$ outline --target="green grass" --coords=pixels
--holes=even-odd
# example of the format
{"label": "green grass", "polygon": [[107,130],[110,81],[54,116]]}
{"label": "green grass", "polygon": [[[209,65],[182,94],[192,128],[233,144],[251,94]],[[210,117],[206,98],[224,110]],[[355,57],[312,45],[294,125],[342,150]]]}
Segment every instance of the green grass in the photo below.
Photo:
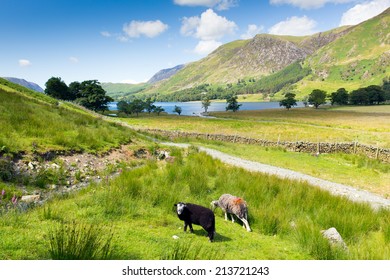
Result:
{"label": "green grass", "polygon": [[[191,132],[208,133],[232,135],[238,135],[246,137],[262,139],[287,141],[334,142],[352,142],[357,141],[360,143],[383,147],[390,147],[390,122],[387,121],[390,116],[390,106],[386,105],[382,106],[371,106],[372,112],[334,110],[306,108],[294,109],[288,111],[284,109],[230,112],[215,112],[210,115],[225,119],[209,119],[170,115],[160,116],[148,115],[146,114],[139,118],[127,118],[122,120],[136,127],[145,128],[155,128],[167,130],[175,130]],[[374,113],[377,107],[382,113]]]}
{"label": "green grass", "polygon": [[[25,94],[18,92],[9,92],[0,88],[0,128],[2,133],[0,135],[0,146],[2,152],[15,153],[25,152],[29,153],[34,152],[46,152],[51,150],[82,151],[97,153],[106,151],[121,144],[129,141],[133,135],[129,130],[115,124],[109,123],[90,115],[73,105],[65,103],[58,105],[57,102],[40,93],[36,93],[40,98],[32,96],[27,98]],[[41,103],[41,96],[46,101]]]}
{"label": "green grass", "polygon": [[[54,228],[60,228],[62,224],[70,224],[74,221],[81,225],[112,228],[111,258],[118,259],[372,259],[390,259],[390,245],[387,234],[389,230],[389,211],[374,212],[369,206],[350,202],[343,198],[333,196],[303,183],[247,172],[241,169],[228,167],[206,155],[190,148],[188,157],[183,157],[176,151],[177,159],[174,164],[150,162],[142,167],[124,172],[118,177],[109,182],[94,184],[76,194],[72,194],[52,200],[42,207],[33,209],[26,213],[19,213],[15,210],[2,215],[0,219],[0,259],[50,259],[50,235]],[[214,243],[209,243],[204,230],[194,225],[194,234],[183,233],[183,225],[174,212],[173,204],[178,201],[186,201],[208,206],[212,200],[216,199],[223,193],[230,193],[244,197],[249,204],[249,218],[253,232],[248,233],[238,223],[224,222],[222,210],[216,211],[216,223],[217,235]],[[349,247],[349,251],[345,252],[332,247],[321,237],[319,231],[333,226],[336,227]],[[172,235],[178,235],[180,240],[173,240]]]}

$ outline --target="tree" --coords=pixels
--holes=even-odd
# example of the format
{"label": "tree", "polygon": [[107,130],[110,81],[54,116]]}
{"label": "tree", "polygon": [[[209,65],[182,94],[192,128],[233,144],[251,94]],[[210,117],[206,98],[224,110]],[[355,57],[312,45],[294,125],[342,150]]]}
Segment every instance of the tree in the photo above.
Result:
{"label": "tree", "polygon": [[349,100],[352,105],[365,105],[369,104],[369,97],[368,93],[365,88],[361,88],[351,92],[349,96]]}
{"label": "tree", "polygon": [[155,106],[154,110],[153,111],[157,113],[158,117],[160,114],[160,113],[165,111],[163,107],[161,106]]}
{"label": "tree", "polygon": [[372,104],[377,103],[378,105],[382,102],[385,101],[385,93],[383,89],[380,86],[376,85],[371,85],[365,88],[368,94],[369,104]]}
{"label": "tree", "polygon": [[231,110],[234,112],[238,111],[240,107],[241,105],[242,107],[242,104],[238,104],[237,100],[237,96],[235,95],[233,95],[229,97],[226,100],[227,104],[228,104],[226,108],[226,111]]}
{"label": "tree", "polygon": [[80,92],[81,90],[81,83],[76,81],[69,84],[69,88],[68,88],[70,100],[74,100],[78,98],[81,98]]}
{"label": "tree", "polygon": [[309,96],[308,100],[309,104],[315,105],[314,106],[317,110],[319,106],[326,103],[326,92],[322,90],[318,89],[314,89],[310,95]]}
{"label": "tree", "polygon": [[123,101],[119,101],[117,104],[118,111],[121,112],[125,113],[127,115],[131,114],[131,108],[129,103],[128,102],[121,100]]}
{"label": "tree", "polygon": [[285,98],[279,102],[279,105],[284,107],[288,110],[292,107],[297,105],[295,97],[296,95],[293,93],[286,93],[285,96]]}
{"label": "tree", "polygon": [[349,96],[347,90],[346,92],[345,88],[339,88],[336,92],[332,92],[330,97],[331,105],[337,104],[340,105],[347,105],[348,103]]}
{"label": "tree", "polygon": [[205,113],[207,113],[208,107],[209,107],[211,103],[209,98],[206,96],[202,99],[202,108],[206,109],[205,110]]}
{"label": "tree", "polygon": [[385,101],[390,100],[390,77],[386,77],[388,78],[383,79],[383,83],[382,88],[384,92],[384,95]]}
{"label": "tree", "polygon": [[151,100],[150,96],[149,99],[148,97],[144,103],[144,107],[146,111],[150,114],[153,110],[154,112],[154,110],[156,106],[152,104],[155,103]]}
{"label": "tree", "polygon": [[181,115],[182,111],[182,108],[176,105],[175,106],[173,112],[179,114],[177,115]]}
{"label": "tree", "polygon": [[60,79],[62,78],[56,77],[51,77],[45,84],[46,87],[45,92],[48,95],[57,99],[66,100],[71,100],[69,97],[68,87],[65,82]]}
{"label": "tree", "polygon": [[79,96],[76,100],[76,102],[89,109],[96,111],[102,110],[103,112],[108,109],[107,103],[115,101],[111,97],[107,96],[105,91],[97,80],[90,80],[84,81],[80,84],[79,92]]}
{"label": "tree", "polygon": [[138,99],[134,99],[130,104],[130,108],[131,112],[136,114],[138,116],[145,108],[145,104],[142,100]]}

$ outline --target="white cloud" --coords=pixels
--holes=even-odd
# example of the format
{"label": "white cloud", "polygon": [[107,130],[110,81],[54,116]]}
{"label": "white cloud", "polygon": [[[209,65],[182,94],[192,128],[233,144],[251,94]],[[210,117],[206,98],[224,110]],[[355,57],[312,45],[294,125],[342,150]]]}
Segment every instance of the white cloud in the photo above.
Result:
{"label": "white cloud", "polygon": [[70,58],[69,56],[69,61],[75,64],[77,64],[79,61],[79,59],[75,57],[71,56]]}
{"label": "white cloud", "polygon": [[390,0],[375,0],[356,5],[344,13],[342,17],[340,22],[340,26],[349,25],[354,25],[358,24],[375,16],[379,14],[385,10],[390,7]]}
{"label": "white cloud", "polygon": [[214,40],[202,41],[201,39],[197,45],[194,50],[195,53],[201,55],[206,55],[210,53],[222,45],[222,43]]}
{"label": "white cloud", "polygon": [[100,34],[104,37],[111,37],[112,35],[110,32],[106,31],[101,31]]}
{"label": "white cloud", "polygon": [[218,47],[223,44],[218,41],[227,35],[233,35],[238,27],[233,21],[230,21],[224,17],[217,15],[211,8],[202,13],[200,17],[196,16],[187,18],[187,17],[182,18],[181,34],[185,36],[191,36],[196,38],[200,40],[194,50],[195,53],[203,55],[209,53]]}
{"label": "white cloud", "polygon": [[275,5],[288,4],[301,8],[306,9],[312,9],[319,8],[323,6],[328,3],[338,4],[343,3],[355,2],[357,0],[270,0],[270,3]]}
{"label": "white cloud", "polygon": [[19,65],[19,66],[23,67],[27,67],[32,65],[32,64],[29,60],[25,59],[21,59],[18,61]]}
{"label": "white cloud", "polygon": [[133,38],[137,38],[141,36],[145,36],[151,38],[155,37],[159,35],[168,29],[168,25],[165,24],[159,20],[153,21],[134,21],[134,20],[129,23],[125,23],[123,27],[123,30],[127,36]]}
{"label": "white cloud", "polygon": [[182,21],[181,34],[187,36],[193,36],[204,41],[208,41],[220,39],[226,35],[230,35],[234,34],[236,29],[237,29],[237,25],[232,21],[227,20],[226,18],[218,15],[211,8],[203,12],[200,17],[196,17],[198,16],[188,18],[184,17]]}
{"label": "white cloud", "polygon": [[258,26],[254,24],[249,24],[246,33],[242,34],[241,37],[243,39],[250,39],[254,37],[256,35],[263,32],[264,28],[264,26]]}
{"label": "white cloud", "polygon": [[238,0],[174,0],[174,3],[178,5],[185,6],[201,6],[210,7],[208,8],[214,7],[218,10],[226,10],[237,5]]}
{"label": "white cloud", "polygon": [[306,16],[300,17],[292,16],[294,17],[289,18],[276,24],[269,29],[269,33],[271,34],[280,35],[288,35],[299,36],[310,35],[316,33],[315,27],[317,26],[317,22],[315,20],[311,19]]}

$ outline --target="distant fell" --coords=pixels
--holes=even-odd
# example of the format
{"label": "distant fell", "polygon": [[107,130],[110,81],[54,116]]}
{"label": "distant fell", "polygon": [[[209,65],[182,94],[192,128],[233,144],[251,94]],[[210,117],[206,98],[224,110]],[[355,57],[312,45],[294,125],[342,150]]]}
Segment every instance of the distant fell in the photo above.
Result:
{"label": "distant fell", "polygon": [[179,71],[185,67],[185,65],[183,64],[181,64],[174,67],[166,69],[163,69],[159,71],[148,80],[147,83],[152,84],[156,83],[163,80],[167,79],[174,75]]}
{"label": "distant fell", "polygon": [[5,79],[11,82],[22,86],[33,90],[36,91],[43,93],[44,91],[38,84],[31,82],[27,81],[24,79],[17,78],[11,77],[3,77],[3,79]]}

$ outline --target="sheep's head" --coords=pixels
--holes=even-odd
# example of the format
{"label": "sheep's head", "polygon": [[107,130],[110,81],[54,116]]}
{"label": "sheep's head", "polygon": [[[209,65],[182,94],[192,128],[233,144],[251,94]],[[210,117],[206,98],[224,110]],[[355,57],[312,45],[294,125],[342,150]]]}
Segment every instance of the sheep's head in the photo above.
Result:
{"label": "sheep's head", "polygon": [[212,210],[216,210],[214,209],[219,206],[218,200],[215,200],[211,202],[211,204]]}
{"label": "sheep's head", "polygon": [[177,213],[179,215],[181,215],[183,212],[186,206],[186,204],[182,202],[178,202],[178,203],[173,205],[176,207]]}

